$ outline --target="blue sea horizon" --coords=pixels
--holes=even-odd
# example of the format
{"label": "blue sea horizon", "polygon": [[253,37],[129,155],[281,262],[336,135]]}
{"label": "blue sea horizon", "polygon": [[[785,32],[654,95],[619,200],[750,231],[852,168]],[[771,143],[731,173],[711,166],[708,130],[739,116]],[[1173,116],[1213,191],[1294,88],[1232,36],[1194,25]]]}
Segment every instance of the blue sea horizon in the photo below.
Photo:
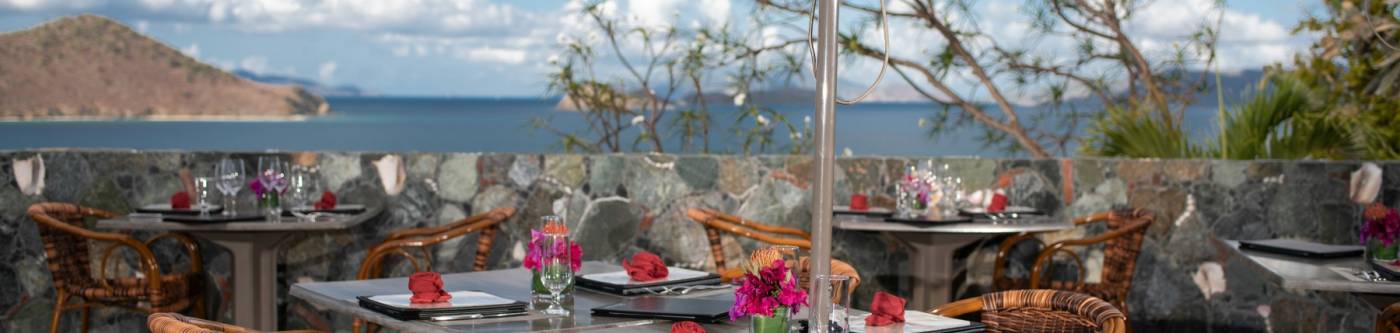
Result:
{"label": "blue sea horizon", "polygon": [[[563,153],[558,135],[532,127],[532,118],[547,117],[556,128],[573,131],[585,126],[579,113],[555,110],[556,98],[426,97],[329,97],[332,114],[296,121],[270,120],[225,121],[154,121],[132,120],[16,121],[0,122],[0,150],[55,148],[221,151],[359,151],[539,153]],[[932,117],[941,106],[924,103],[866,103],[838,107],[836,125],[836,149],[859,155],[1011,157],[1006,151],[985,147],[978,139],[983,133],[979,126],[965,125],[932,137],[927,126],[920,126],[920,119]],[[711,153],[741,153],[743,138],[733,133],[738,108],[712,108]],[[1215,106],[1193,106],[1186,111],[1186,124],[1194,134],[1203,135],[1215,132]],[[778,105],[772,107],[799,128],[814,109],[809,105]],[[773,139],[778,142],[765,153],[787,153],[783,148],[791,142],[786,130],[776,130]],[[662,130],[667,153],[680,153],[680,139],[674,136],[675,130]],[[640,130],[628,129],[624,140],[628,147]],[[636,150],[649,151],[651,145],[638,145]],[[1068,154],[1076,154],[1073,146]]]}

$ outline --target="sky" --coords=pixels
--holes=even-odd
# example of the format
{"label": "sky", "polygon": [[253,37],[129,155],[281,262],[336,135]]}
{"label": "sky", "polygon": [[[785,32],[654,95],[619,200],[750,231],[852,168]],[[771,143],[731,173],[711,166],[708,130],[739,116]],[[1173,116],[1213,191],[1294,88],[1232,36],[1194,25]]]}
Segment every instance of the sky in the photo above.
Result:
{"label": "sky", "polygon": [[[91,13],[114,18],[195,58],[228,70],[240,69],[261,74],[306,78],[334,85],[353,85],[381,95],[417,96],[545,97],[551,59],[557,59],[561,42],[588,29],[587,22],[578,15],[578,0],[0,0],[0,32],[24,29],[61,16]],[[1228,0],[1224,11],[1219,68],[1230,73],[1288,60],[1309,45],[1311,36],[1294,36],[1288,32],[1309,11],[1318,11],[1316,1],[1292,0]],[[753,7],[753,0],[613,0],[608,12],[633,24],[655,25],[742,27]],[[1164,53],[1204,19],[1219,14],[1210,8],[1214,0],[1158,0],[1147,5],[1127,26],[1146,53]],[[976,22],[1000,42],[1043,43],[1026,34],[1026,17],[1021,7],[1027,0],[976,0]],[[892,54],[910,56],[926,54],[942,46],[934,34],[910,25],[891,24]],[[840,75],[845,82],[870,82],[879,70],[878,61],[848,60]],[[883,82],[876,96],[893,101],[910,96],[911,89],[899,79]],[[908,8],[896,2],[891,9]]]}

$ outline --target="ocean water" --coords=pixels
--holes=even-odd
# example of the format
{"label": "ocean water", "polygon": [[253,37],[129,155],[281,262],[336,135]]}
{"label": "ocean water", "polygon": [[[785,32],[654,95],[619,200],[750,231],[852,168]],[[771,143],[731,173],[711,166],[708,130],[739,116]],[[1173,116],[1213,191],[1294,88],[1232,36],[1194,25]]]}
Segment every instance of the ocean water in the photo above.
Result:
{"label": "ocean water", "polygon": [[[0,149],[10,150],[59,147],[71,148],[205,150],[233,151],[296,150],[545,153],[563,152],[558,135],[532,127],[532,119],[547,118],[555,128],[574,132],[585,127],[580,114],[554,110],[554,99],[423,98],[330,98],[332,115],[297,121],[0,121]],[[921,118],[929,118],[938,107],[930,104],[891,104],[871,103],[837,107],[836,150],[848,150],[857,155],[1006,156],[1005,152],[984,148],[977,139],[982,133],[977,127],[958,128],[934,138],[927,127],[919,126]],[[738,111],[732,108],[712,110],[711,150],[718,153],[741,152],[743,137],[734,133]],[[1213,107],[1191,108],[1185,117],[1195,133],[1213,127]],[[813,114],[812,106],[776,106],[777,110],[800,129],[804,118]],[[791,141],[786,130],[778,130],[768,152],[781,153]],[[672,136],[663,141],[668,152],[679,152],[680,139]],[[636,128],[627,130],[624,141],[629,145],[639,132]],[[648,151],[649,144],[637,148]],[[677,132],[662,130],[663,135]]]}

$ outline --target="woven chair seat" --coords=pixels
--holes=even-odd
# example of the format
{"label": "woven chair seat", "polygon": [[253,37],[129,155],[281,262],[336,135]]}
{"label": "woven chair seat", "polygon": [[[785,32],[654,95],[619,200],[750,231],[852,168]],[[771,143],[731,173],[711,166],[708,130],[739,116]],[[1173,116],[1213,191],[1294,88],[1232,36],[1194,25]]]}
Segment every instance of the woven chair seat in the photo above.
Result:
{"label": "woven chair seat", "polygon": [[146,279],[133,277],[113,279],[108,280],[113,289],[109,290],[101,286],[90,286],[73,290],[75,294],[95,302],[114,303],[125,303],[141,301],[149,301],[147,308],[154,312],[177,312],[186,309],[190,304],[190,296],[200,294],[203,285],[198,281],[202,281],[202,273],[187,273],[178,275],[161,275],[161,291],[153,292],[148,287]]}

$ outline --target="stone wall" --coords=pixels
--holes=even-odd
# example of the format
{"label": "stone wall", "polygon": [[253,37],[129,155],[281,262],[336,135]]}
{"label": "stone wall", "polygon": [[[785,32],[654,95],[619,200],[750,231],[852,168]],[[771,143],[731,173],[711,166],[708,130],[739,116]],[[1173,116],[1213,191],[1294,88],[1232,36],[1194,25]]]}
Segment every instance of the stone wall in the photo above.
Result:
{"label": "stone wall", "polygon": [[[394,229],[441,224],[495,207],[512,206],[520,209],[498,235],[489,258],[491,268],[519,267],[529,230],[543,214],[564,215],[575,237],[582,242],[586,259],[616,262],[641,250],[656,252],[673,265],[710,270],[714,265],[702,227],[683,216],[688,207],[711,207],[760,221],[800,228],[809,228],[807,177],[814,165],[807,156],[540,155],[401,153],[406,180],[401,194],[387,195],[375,164],[386,153],[315,153],[324,185],[347,203],[381,203],[387,206],[382,216],[346,232],[311,234],[288,243],[281,257],[278,280],[285,283],[352,279],[367,248]],[[1012,183],[1012,203],[1031,205],[1059,216],[1080,215],[1121,206],[1146,207],[1160,214],[1143,245],[1129,307],[1135,332],[1211,329],[1222,331],[1359,332],[1368,330],[1377,311],[1350,294],[1286,290],[1270,284],[1210,245],[1211,237],[1238,239],[1293,237],[1338,243],[1355,243],[1356,211],[1346,198],[1349,174],[1358,162],[1067,159],[1049,160],[933,158],[973,185],[989,186],[1004,178]],[[35,224],[23,214],[28,204],[44,201],[74,202],[123,213],[141,205],[162,202],[180,187],[175,173],[183,167],[206,170],[226,153],[211,153],[49,150],[0,153],[0,245],[0,331],[46,331],[54,294]],[[853,263],[863,276],[856,303],[868,301],[876,290],[909,293],[905,245],[881,233],[836,231],[833,255]],[[927,160],[920,157],[842,157],[836,180],[837,204],[844,204],[852,191],[893,193],[893,182],[909,164]],[[967,267],[957,294],[966,298],[987,289],[996,239],[964,250],[959,262]],[[325,313],[285,295],[281,298],[282,328],[348,329],[350,319]],[[46,187],[39,195],[22,195],[12,174],[11,161],[41,155],[47,168]],[[436,271],[469,271],[475,249],[474,238],[469,237],[435,248]],[[109,309],[93,317],[95,332],[141,331],[143,316]],[[228,296],[228,252],[206,242],[203,253],[216,292]],[[1194,279],[1212,263],[1222,266],[1225,289],[1207,295]],[[1400,163],[1384,163],[1387,204],[1400,198]],[[742,249],[756,246],[750,241],[724,238],[729,262],[740,262]],[[1042,236],[1047,239],[1065,239],[1099,231],[1090,228]],[[163,259],[183,260],[172,247],[157,249]],[[253,164],[258,153],[234,153]],[[1095,251],[1085,252],[1094,277]]]}

